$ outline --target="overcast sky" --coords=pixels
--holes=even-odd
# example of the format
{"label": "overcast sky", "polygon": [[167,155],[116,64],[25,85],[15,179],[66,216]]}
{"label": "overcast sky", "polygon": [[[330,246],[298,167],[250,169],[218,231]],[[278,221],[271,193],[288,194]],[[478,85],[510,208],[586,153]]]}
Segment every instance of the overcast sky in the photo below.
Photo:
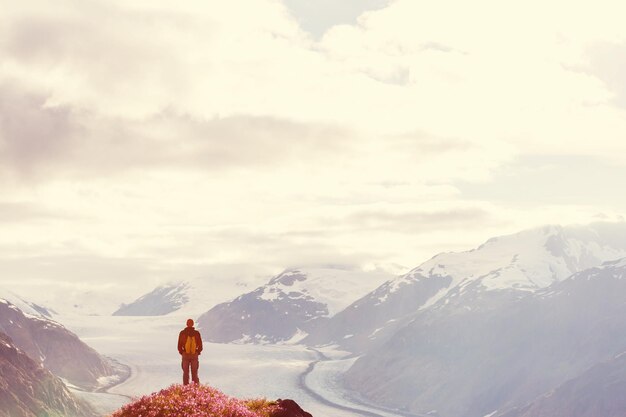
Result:
{"label": "overcast sky", "polygon": [[37,279],[96,286],[136,278],[151,282],[205,275],[260,277],[293,266],[328,265],[404,272],[441,251],[470,249],[489,237],[548,223],[585,223],[601,219],[620,220],[626,211],[626,39],[624,1],[486,1],[240,0],[218,1],[102,0],[0,1],[0,275],[5,283]]}

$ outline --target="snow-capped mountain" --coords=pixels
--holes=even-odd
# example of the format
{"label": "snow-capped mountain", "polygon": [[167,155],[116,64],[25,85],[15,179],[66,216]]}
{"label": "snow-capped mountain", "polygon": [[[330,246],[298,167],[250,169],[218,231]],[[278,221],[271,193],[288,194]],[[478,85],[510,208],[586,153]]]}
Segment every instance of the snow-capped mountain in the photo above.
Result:
{"label": "snow-capped mountain", "polygon": [[142,296],[128,305],[124,304],[112,314],[115,316],[153,316],[164,315],[178,310],[189,302],[190,297],[188,293],[190,285],[187,281],[182,283],[170,284],[157,287],[152,291]]}
{"label": "snow-capped mountain", "polygon": [[99,378],[115,376],[120,370],[109,360],[103,357],[84,343],[74,334],[57,322],[46,317],[28,302],[11,293],[10,298],[18,303],[29,312],[24,312],[10,301],[0,297],[0,331],[9,336],[15,344],[31,358],[59,377],[64,378],[77,386],[95,388],[99,386]]}
{"label": "snow-capped mountain", "polygon": [[362,351],[382,343],[400,327],[412,319],[416,313],[432,306],[441,305],[451,298],[462,294],[469,307],[486,294],[510,289],[519,293],[534,292],[566,278],[576,272],[599,265],[606,261],[626,256],[626,223],[598,223],[587,226],[548,226],[524,231],[515,234],[490,239],[478,248],[464,252],[439,254],[406,274],[388,281],[333,317],[328,323],[311,334],[304,342],[312,345],[329,344],[338,344],[353,351]]}
{"label": "snow-capped mountain", "polygon": [[157,316],[171,314],[175,314],[183,316],[195,317],[205,312],[213,306],[239,294],[248,287],[249,283],[242,279],[236,280],[234,283],[230,280],[213,277],[201,277],[193,279],[165,284],[153,289],[128,304],[123,304],[112,314],[116,316]]}
{"label": "snow-capped mountain", "polygon": [[460,288],[414,315],[413,320],[394,333],[385,343],[362,356],[345,375],[346,385],[372,401],[395,407],[403,407],[412,412],[445,417],[480,417],[515,407],[520,407],[578,377],[593,366],[613,358],[626,350],[626,258],[585,270],[542,289],[531,291],[520,291],[514,287],[502,288],[497,291],[484,291],[480,279]]}
{"label": "snow-capped mountain", "polygon": [[57,378],[30,358],[13,344],[12,339],[0,331],[0,417],[30,417],[34,416],[65,417],[90,417],[95,416],[95,412],[86,404],[72,395],[62,381]]}
{"label": "snow-capped mountain", "polygon": [[207,340],[223,343],[237,341],[266,342],[275,342],[293,340],[304,337],[309,332],[343,309],[355,299],[370,291],[389,277],[383,273],[319,268],[321,269],[294,269],[288,270],[274,277],[266,284],[229,302],[219,304],[201,316],[197,322]]}
{"label": "snow-capped mountain", "polygon": [[137,289],[137,283],[130,283],[126,287],[111,285],[106,282],[101,282],[102,287],[77,285],[71,286],[65,283],[61,285],[50,284],[46,285],[35,285],[27,280],[23,285],[13,285],[9,289],[0,282],[0,298],[7,299],[26,313],[35,315],[39,314],[59,320],[64,316],[87,316],[110,315],[125,299],[129,293],[135,295],[141,293],[141,288]]}
{"label": "snow-capped mountain", "polygon": [[25,300],[19,295],[5,288],[0,287],[0,299],[4,300],[9,302],[20,310],[25,314],[35,317],[44,318],[51,318],[55,311],[51,309],[37,304],[31,301]]}

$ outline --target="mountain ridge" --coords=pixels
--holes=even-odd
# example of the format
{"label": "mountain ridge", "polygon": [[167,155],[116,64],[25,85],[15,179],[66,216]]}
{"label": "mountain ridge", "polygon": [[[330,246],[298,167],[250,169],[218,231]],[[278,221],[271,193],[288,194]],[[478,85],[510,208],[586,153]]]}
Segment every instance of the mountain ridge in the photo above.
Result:
{"label": "mountain ridge", "polygon": [[12,339],[0,331],[0,417],[30,417],[37,416],[60,417],[95,417],[95,413],[92,408],[82,401],[73,396],[61,380],[39,365],[14,345]]}
{"label": "mountain ridge", "polygon": [[270,279],[266,284],[227,302],[218,304],[198,318],[198,324],[206,336],[207,340],[223,343],[234,342],[290,342],[294,343],[316,328],[323,326],[328,319],[347,306],[353,298],[372,289],[389,276],[384,273],[325,268],[293,269],[286,270]]}
{"label": "mountain ridge", "polygon": [[582,374],[566,382],[524,406],[515,408],[502,413],[498,413],[493,416],[495,417],[622,417],[626,408],[626,398],[623,394],[626,390],[626,350],[612,359],[597,364]]}
{"label": "mountain ridge", "polygon": [[550,225],[526,230],[513,234],[491,238],[476,248],[462,252],[442,252],[404,274],[394,278],[354,302],[341,312],[331,318],[324,328],[320,328],[305,338],[303,343],[318,346],[336,344],[342,348],[358,353],[381,344],[400,327],[408,322],[422,310],[430,308],[446,298],[468,290],[479,291],[512,290],[516,292],[535,292],[584,269],[600,265],[604,261],[626,257],[626,223],[609,224],[605,223],[595,223],[588,226],[560,226]]}
{"label": "mountain ridge", "polygon": [[457,291],[456,295],[423,311],[389,338],[385,343],[361,356],[344,376],[347,387],[385,405],[403,406],[414,412],[437,410],[441,417],[482,417],[496,410],[523,406],[537,397],[580,375],[588,369],[626,350],[626,305],[623,301],[626,293],[626,258],[584,270],[537,292],[518,291],[511,289],[492,291]]}
{"label": "mountain ridge", "polygon": [[15,344],[32,359],[40,363],[57,376],[64,378],[75,385],[90,389],[99,388],[99,378],[115,376],[120,370],[109,360],[103,357],[84,343],[73,333],[57,322],[41,315],[34,315],[24,312],[9,301],[0,297],[0,330],[9,336]]}

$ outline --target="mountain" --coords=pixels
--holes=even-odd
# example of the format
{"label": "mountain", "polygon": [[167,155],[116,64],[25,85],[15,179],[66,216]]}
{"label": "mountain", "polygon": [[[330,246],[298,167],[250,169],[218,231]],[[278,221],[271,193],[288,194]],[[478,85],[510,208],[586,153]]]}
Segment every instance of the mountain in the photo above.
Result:
{"label": "mountain", "polygon": [[0,287],[0,299],[8,301],[19,309],[26,314],[37,317],[44,318],[51,318],[56,313],[53,309],[39,305],[31,301],[26,300],[19,295],[5,288]]}
{"label": "mountain", "polygon": [[34,417],[38,416],[57,417],[90,417],[95,415],[90,407],[72,395],[62,381],[31,359],[14,345],[10,337],[0,331],[0,417]]}
{"label": "mountain", "polygon": [[[116,375],[119,371],[113,363],[100,355],[94,350],[81,341],[77,336],[58,323],[46,317],[34,308],[28,308],[29,304],[22,300],[22,304],[29,312],[24,312],[14,304],[4,298],[0,298],[0,331],[8,335],[21,350],[56,375],[69,381],[75,385],[87,388],[96,388],[104,378]],[[11,298],[15,300],[14,294]]]}
{"label": "mountain", "polygon": [[[523,292],[512,286],[485,292],[481,278],[457,288],[428,308],[423,310],[384,343],[361,357],[344,376],[346,386],[374,402],[415,412],[445,417],[480,417],[515,407],[520,407],[578,377],[601,362],[610,360],[626,350],[626,258],[585,270],[543,289]],[[616,399],[606,406],[617,406],[620,400]]]}
{"label": "mountain", "polygon": [[385,273],[354,271],[326,268],[312,269],[289,269],[274,277],[266,284],[238,297],[231,301],[217,305],[200,317],[197,322],[206,340],[223,343],[238,341],[261,342],[281,342],[301,338],[317,327],[322,325],[331,317],[343,309],[353,300],[370,291],[389,277]]}
{"label": "mountain", "polygon": [[116,316],[160,316],[174,313],[190,317],[194,317],[205,312],[213,306],[239,294],[248,287],[248,281],[238,278],[233,286],[233,280],[222,277],[200,277],[193,279],[169,283],[156,287],[128,304],[123,304],[112,313]]}
{"label": "mountain", "polygon": [[164,315],[178,310],[189,302],[190,298],[188,292],[191,285],[187,282],[171,284],[158,287],[129,304],[124,304],[112,314],[115,316],[155,316]]}
{"label": "mountain", "polygon": [[506,236],[492,238],[477,248],[464,252],[441,253],[406,274],[390,280],[351,304],[309,335],[303,342],[310,345],[338,344],[345,349],[355,352],[362,352],[381,345],[400,328],[414,319],[416,315],[443,300],[463,295],[471,309],[470,297],[477,303],[488,293],[498,293],[504,290],[510,290],[518,294],[532,293],[564,279],[576,272],[599,265],[603,262],[626,256],[626,223],[596,223],[588,226],[548,226],[524,231]]}
{"label": "mountain", "polygon": [[610,360],[596,365],[578,377],[568,381],[557,388],[547,393],[526,406],[513,409],[507,412],[495,414],[496,417],[623,417],[626,413],[626,356],[626,352],[623,353]]}

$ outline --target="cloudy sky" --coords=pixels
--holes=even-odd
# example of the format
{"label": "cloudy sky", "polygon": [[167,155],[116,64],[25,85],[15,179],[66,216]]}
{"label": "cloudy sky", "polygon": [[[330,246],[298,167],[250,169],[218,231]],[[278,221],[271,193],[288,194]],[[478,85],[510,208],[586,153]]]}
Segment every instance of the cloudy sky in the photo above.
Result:
{"label": "cloudy sky", "polygon": [[137,278],[151,282],[202,275],[263,276],[291,266],[329,265],[403,272],[441,251],[469,249],[490,237],[548,223],[584,223],[600,220],[620,220],[626,212],[626,39],[622,0],[504,2],[500,1],[336,0],[240,0],[218,1],[106,0],[0,1],[0,275],[5,284],[37,280],[97,285]]}

